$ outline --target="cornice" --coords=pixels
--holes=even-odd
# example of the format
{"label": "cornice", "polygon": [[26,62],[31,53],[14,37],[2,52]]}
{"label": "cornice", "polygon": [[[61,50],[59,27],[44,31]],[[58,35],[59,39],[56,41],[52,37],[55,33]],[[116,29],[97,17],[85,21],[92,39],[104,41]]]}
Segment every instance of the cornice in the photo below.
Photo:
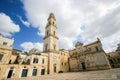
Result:
{"label": "cornice", "polygon": [[45,51],[42,52],[47,53],[51,53],[51,52],[55,53],[59,53],[60,52],[52,49],[49,50]]}
{"label": "cornice", "polygon": [[50,25],[51,25],[57,29],[56,25],[52,24],[48,24],[48,26],[47,24],[45,28],[48,29],[46,28],[50,27]]}
{"label": "cornice", "polygon": [[43,38],[44,40],[49,37],[51,36],[57,39],[59,39],[57,36],[50,34],[48,35]]}

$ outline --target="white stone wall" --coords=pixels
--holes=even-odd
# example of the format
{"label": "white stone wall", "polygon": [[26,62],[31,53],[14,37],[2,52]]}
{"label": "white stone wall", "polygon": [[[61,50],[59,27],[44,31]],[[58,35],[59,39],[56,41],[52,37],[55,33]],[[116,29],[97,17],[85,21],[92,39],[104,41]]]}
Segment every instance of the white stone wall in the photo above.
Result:
{"label": "white stone wall", "polygon": [[11,46],[12,48],[14,40],[15,39],[6,38],[1,35],[0,36],[0,45],[3,45],[4,41],[5,43],[6,41],[7,45],[5,45],[10,47]]}

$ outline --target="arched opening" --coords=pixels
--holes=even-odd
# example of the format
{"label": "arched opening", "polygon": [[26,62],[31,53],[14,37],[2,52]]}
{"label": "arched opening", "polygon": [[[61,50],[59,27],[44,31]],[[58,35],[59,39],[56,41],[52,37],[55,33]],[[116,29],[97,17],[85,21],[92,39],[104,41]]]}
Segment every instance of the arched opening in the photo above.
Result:
{"label": "arched opening", "polygon": [[44,57],[42,60],[42,64],[46,63],[45,62]]}
{"label": "arched opening", "polygon": [[33,61],[33,63],[38,63],[38,58],[34,58]]}
{"label": "arched opening", "polygon": [[82,67],[82,70],[85,71],[86,69],[86,67],[85,62],[83,62],[81,63]]}
{"label": "arched opening", "polygon": [[10,59],[9,64],[11,64],[11,60]]}
{"label": "arched opening", "polygon": [[34,68],[32,74],[34,76],[38,75],[37,74],[37,70],[38,69]]}
{"label": "arched opening", "polygon": [[54,21],[53,24],[54,26]]}
{"label": "arched opening", "polygon": [[43,69],[45,68],[41,69],[41,75],[45,75],[45,69]]}
{"label": "arched opening", "polygon": [[47,36],[49,33],[49,31],[47,31]]}
{"label": "arched opening", "polygon": [[47,51],[48,44],[46,44],[45,47],[45,51]]}
{"label": "arched opening", "polygon": [[56,64],[53,65],[54,71],[56,74]]}
{"label": "arched opening", "polygon": [[54,43],[53,47],[54,45],[54,50],[56,50],[56,45]]}
{"label": "arched opening", "polygon": [[99,48],[97,46],[95,47],[96,51],[99,51]]}
{"label": "arched opening", "polygon": [[55,30],[53,33],[55,37]]}
{"label": "arched opening", "polygon": [[13,74],[14,68],[15,67],[11,67],[8,73],[7,78],[11,78]]}
{"label": "arched opening", "polygon": [[21,77],[27,77],[28,70],[25,66],[24,69],[22,71]]}
{"label": "arched opening", "polygon": [[49,24],[52,24],[50,22],[49,20]]}

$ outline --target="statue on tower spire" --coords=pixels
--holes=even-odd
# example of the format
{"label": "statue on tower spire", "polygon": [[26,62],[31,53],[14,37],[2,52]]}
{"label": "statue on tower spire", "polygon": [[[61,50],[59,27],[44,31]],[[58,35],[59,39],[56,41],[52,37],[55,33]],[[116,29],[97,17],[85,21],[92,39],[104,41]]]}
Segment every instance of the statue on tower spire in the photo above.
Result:
{"label": "statue on tower spire", "polygon": [[56,20],[55,17],[54,13],[51,12],[48,18],[48,20],[52,18],[55,20]]}

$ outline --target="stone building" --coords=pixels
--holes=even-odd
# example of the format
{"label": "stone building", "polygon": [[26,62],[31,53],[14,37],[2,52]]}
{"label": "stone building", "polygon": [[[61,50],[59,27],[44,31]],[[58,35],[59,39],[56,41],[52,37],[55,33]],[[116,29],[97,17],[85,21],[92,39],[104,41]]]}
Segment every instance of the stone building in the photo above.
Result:
{"label": "stone building", "polygon": [[69,56],[69,51],[64,49],[60,49],[59,53],[60,63],[60,71],[67,72],[69,72],[69,58],[68,60]]}
{"label": "stone building", "polygon": [[87,45],[82,45],[84,44],[79,42],[74,46],[76,47],[72,50],[59,49],[58,40],[59,40],[57,30],[57,26],[55,16],[52,12],[48,17],[48,21],[45,28],[45,35],[43,39],[44,39],[43,52],[39,52],[35,49],[33,49],[28,53],[24,53],[20,50],[14,49],[13,48],[14,39],[7,38],[3,37],[0,33],[0,79],[9,78],[17,78],[34,76],[38,76],[50,74],[59,73],[60,71],[63,72],[75,71],[88,70],[94,70],[105,69],[109,69],[111,68],[108,60],[106,54],[102,48],[102,45],[100,40],[99,39],[96,41]]}
{"label": "stone building", "polygon": [[76,46],[75,44],[75,49],[71,50],[70,53],[70,59],[69,57],[70,63],[70,71],[76,71],[91,70],[98,70],[105,69],[109,69],[111,68],[108,60],[106,54],[103,49],[102,46],[100,39],[98,39],[98,40],[89,44],[85,45],[82,44],[84,43],[77,42]]}
{"label": "stone building", "polygon": [[[35,76],[39,76],[49,74],[58,73],[61,69],[61,71],[66,72],[68,71],[68,63],[69,51],[65,50],[60,50],[59,52],[58,42],[58,38],[56,21],[55,17],[53,13],[51,13],[48,18],[48,21],[45,28],[45,35],[44,39],[43,52],[37,52],[35,51],[37,50],[33,49],[28,53],[25,52],[24,55],[21,50],[13,49],[13,47],[14,39],[7,38],[3,37],[0,33],[0,79],[9,78],[17,78],[24,77]],[[63,63],[63,64],[61,67],[60,65]]]}
{"label": "stone building", "polygon": [[45,28],[45,35],[44,39],[43,52],[46,52],[44,53],[48,54],[49,58],[48,56],[48,74],[51,73],[49,74],[54,73],[55,73],[59,71],[60,64],[59,61],[60,60],[59,57],[59,52],[58,41],[59,37],[58,39],[57,28],[56,21],[55,17],[53,13],[51,13],[48,19],[48,21]]}
{"label": "stone building", "polygon": [[120,44],[118,44],[117,50],[114,52],[107,53],[108,58],[111,66],[113,68],[120,68]]}

